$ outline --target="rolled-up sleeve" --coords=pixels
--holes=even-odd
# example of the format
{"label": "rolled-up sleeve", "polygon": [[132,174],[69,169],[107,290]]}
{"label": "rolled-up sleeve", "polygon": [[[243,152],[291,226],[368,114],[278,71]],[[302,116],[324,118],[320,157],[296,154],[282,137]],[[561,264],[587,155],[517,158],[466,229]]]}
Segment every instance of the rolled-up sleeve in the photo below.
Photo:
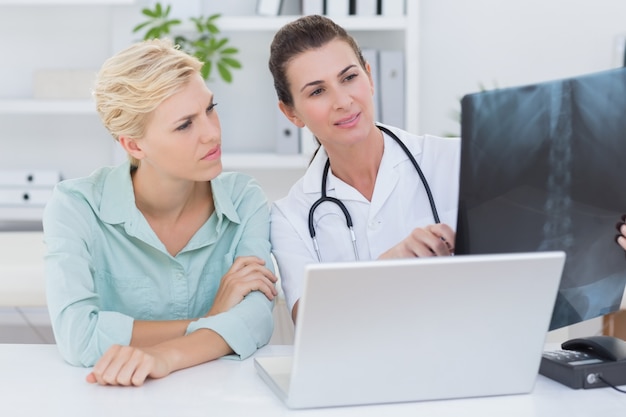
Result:
{"label": "rolled-up sleeve", "polygon": [[272,304],[263,293],[257,291],[250,294],[241,302],[228,311],[217,315],[199,319],[191,323],[187,329],[188,333],[204,328],[213,330],[220,335],[233,350],[235,354],[228,357],[235,359],[244,359],[250,356],[259,348],[268,343],[273,331]]}

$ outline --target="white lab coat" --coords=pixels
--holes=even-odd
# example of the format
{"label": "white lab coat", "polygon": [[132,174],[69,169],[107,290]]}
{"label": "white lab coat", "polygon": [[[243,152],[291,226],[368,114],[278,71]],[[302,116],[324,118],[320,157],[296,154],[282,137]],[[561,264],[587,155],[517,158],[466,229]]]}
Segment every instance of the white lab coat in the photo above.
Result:
{"label": "white lab coat", "polygon": [[[435,223],[425,189],[415,168],[398,144],[384,133],[384,150],[371,202],[355,189],[333,175],[331,166],[327,181],[327,195],[341,200],[347,208],[352,218],[357,247],[360,261],[375,259],[408,236],[413,229]],[[302,178],[296,182],[287,195],[273,204],[271,214],[271,241],[289,311],[301,296],[304,266],[318,261],[309,231],[308,222],[309,211],[314,202],[320,198],[322,173],[328,156],[322,147]],[[386,126],[402,140],[416,159],[430,186],[441,221],[456,230],[459,184],[460,156],[460,139],[429,136],[417,136],[396,128]],[[315,230],[323,262],[350,261],[355,259],[352,243],[343,212],[336,204],[325,202],[318,206],[314,215]]]}

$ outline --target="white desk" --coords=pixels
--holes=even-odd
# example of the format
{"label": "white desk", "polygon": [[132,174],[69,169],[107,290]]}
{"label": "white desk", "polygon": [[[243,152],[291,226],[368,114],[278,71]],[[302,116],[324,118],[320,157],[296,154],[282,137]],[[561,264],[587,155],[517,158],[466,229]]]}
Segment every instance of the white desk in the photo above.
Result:
{"label": "white desk", "polygon": [[[220,360],[177,372],[163,379],[148,381],[143,387],[105,387],[89,384],[83,381],[88,369],[72,367],[63,362],[54,345],[18,345],[0,344],[0,416],[50,416],[54,417],[93,416],[160,416],[175,417],[198,416],[273,416],[295,415],[316,416],[352,416],[359,417],[426,416],[430,417],[461,416],[534,416],[557,417],[595,416],[610,417],[626,415],[626,395],[609,388],[586,390],[574,390],[539,375],[533,394],[527,395],[383,405],[291,411],[284,406],[258,376],[251,359],[243,361]],[[290,352],[292,346],[267,346],[256,355],[275,355]]]}

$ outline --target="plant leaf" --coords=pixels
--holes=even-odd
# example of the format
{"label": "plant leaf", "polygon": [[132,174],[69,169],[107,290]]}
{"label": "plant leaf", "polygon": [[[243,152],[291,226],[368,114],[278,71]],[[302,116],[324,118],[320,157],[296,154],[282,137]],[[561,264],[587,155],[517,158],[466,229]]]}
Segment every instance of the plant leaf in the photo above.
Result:
{"label": "plant leaf", "polygon": [[228,47],[228,48],[223,49],[219,52],[223,55],[226,55],[235,54],[239,52],[237,48],[232,47]]}
{"label": "plant leaf", "polygon": [[218,27],[214,24],[210,23],[207,23],[206,26],[207,31],[212,34],[215,35],[220,33],[220,31]]}
{"label": "plant leaf", "polygon": [[173,5],[157,1],[152,8],[144,8],[141,12],[147,19],[143,22],[137,24],[132,30],[136,32],[144,31],[143,39],[161,38],[174,32],[174,44],[185,52],[198,58],[204,64],[200,72],[205,80],[209,80],[216,66],[221,79],[228,83],[232,82],[232,76],[231,69],[238,69],[242,67],[241,62],[235,58],[239,50],[229,45],[229,38],[220,38],[216,36],[220,31],[217,21],[222,15],[218,13],[205,17],[189,17],[189,21],[195,25],[195,31],[186,29],[181,33],[175,33],[175,26],[182,23],[180,19],[169,19]]}
{"label": "plant leaf", "polygon": [[142,29],[151,23],[152,22],[147,21],[140,24],[139,24],[132,29],[133,34],[134,33]]}
{"label": "plant leaf", "polygon": [[160,37],[162,33],[159,29],[160,28],[150,28],[146,33],[144,37],[144,40],[159,38]]}
{"label": "plant leaf", "polygon": [[203,25],[202,18],[190,18],[190,20],[194,23],[196,31],[200,33],[204,32],[203,31]]}
{"label": "plant leaf", "polygon": [[220,63],[222,62],[218,62],[217,64],[217,68],[219,73],[221,77],[225,82],[230,83],[232,82],[232,75],[229,69],[225,66]]}
{"label": "plant leaf", "polygon": [[216,42],[214,44],[213,49],[215,50],[219,50],[228,42],[228,38],[223,38],[218,40],[214,38]]}
{"label": "plant leaf", "polygon": [[205,62],[201,70],[201,74],[204,79],[207,80],[209,79],[211,73],[212,67],[212,62],[210,61],[206,61],[208,62]]}
{"label": "plant leaf", "polygon": [[172,27],[170,26],[175,26],[180,24],[182,23],[181,20],[177,19],[173,19],[165,22],[164,23],[168,30]]}
{"label": "plant leaf", "polygon": [[241,63],[237,60],[232,58],[226,57],[222,57],[219,61],[225,65],[238,69],[241,68]]}

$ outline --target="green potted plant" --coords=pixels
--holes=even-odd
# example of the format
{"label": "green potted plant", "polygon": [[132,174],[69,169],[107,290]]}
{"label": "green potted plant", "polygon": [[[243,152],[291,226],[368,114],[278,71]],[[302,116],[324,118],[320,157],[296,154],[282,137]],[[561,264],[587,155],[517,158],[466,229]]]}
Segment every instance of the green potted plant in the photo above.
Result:
{"label": "green potted plant", "polygon": [[[221,79],[228,83],[232,82],[232,69],[241,69],[241,64],[236,58],[239,50],[229,45],[229,38],[220,36],[220,31],[216,23],[221,14],[214,14],[207,17],[190,17],[189,20],[195,29],[194,35],[181,31],[177,32],[173,38],[174,42],[180,46],[182,50],[197,57],[204,65],[201,72],[205,80],[209,80],[215,67]],[[153,9],[144,8],[141,13],[148,19],[133,28],[133,33],[144,30],[143,40],[170,36],[174,27],[180,26],[183,22],[179,19],[170,18],[171,5],[163,5],[158,1]]]}

